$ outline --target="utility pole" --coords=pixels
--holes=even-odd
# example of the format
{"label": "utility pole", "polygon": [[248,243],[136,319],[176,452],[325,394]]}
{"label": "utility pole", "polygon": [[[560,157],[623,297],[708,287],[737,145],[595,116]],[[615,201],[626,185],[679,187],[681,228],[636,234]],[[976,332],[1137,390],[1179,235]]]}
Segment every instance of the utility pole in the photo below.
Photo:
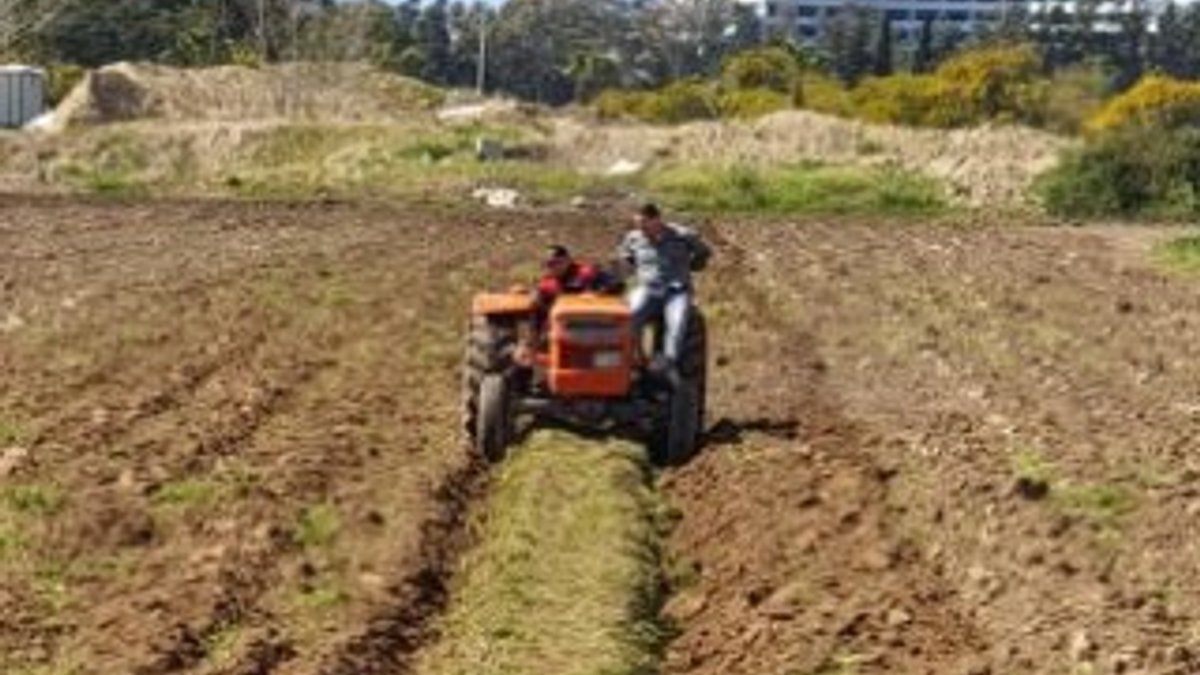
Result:
{"label": "utility pole", "polygon": [[487,40],[488,22],[487,12],[486,8],[479,6],[480,15],[479,24],[479,50],[477,62],[476,84],[478,95],[483,96],[486,91],[488,48]]}
{"label": "utility pole", "polygon": [[266,0],[258,0],[257,6],[258,10],[258,26],[260,54],[261,61],[265,64],[268,59],[268,45],[266,27]]}

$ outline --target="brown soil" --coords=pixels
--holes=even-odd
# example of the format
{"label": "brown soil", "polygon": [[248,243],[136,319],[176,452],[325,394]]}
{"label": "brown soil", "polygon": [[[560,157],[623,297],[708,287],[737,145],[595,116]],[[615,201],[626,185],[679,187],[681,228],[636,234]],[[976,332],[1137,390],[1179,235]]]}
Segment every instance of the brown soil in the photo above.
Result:
{"label": "brown soil", "polygon": [[709,301],[716,311],[722,375],[714,381],[715,408],[722,415],[707,453],[664,483],[683,516],[672,543],[687,581],[668,609],[682,630],[669,653],[670,673],[931,673],[1198,673],[1200,569],[1190,532],[1197,512],[1196,461],[1190,452],[1196,433],[1197,282],[1150,270],[1146,249],[1159,234],[1130,230],[972,229],[740,223],[716,231],[724,264],[709,280]]}
{"label": "brown soil", "polygon": [[130,204],[8,197],[0,214],[0,449],[4,464],[0,490],[0,672],[44,666],[79,673],[393,672],[423,638],[424,619],[440,605],[443,578],[461,542],[461,522],[479,474],[458,436],[457,373],[463,310],[470,291],[509,278],[542,245],[511,237],[494,219],[405,212],[372,206],[169,203]]}
{"label": "brown soil", "polygon": [[[664,474],[661,488],[680,514],[668,551],[675,594],[665,612],[680,633],[665,657],[667,673],[1200,673],[1200,572],[1195,540],[1198,335],[1196,281],[1149,268],[1146,232],[759,222],[707,227],[719,255],[702,288],[714,329],[713,428],[706,451],[688,466]],[[587,215],[411,212],[375,205],[172,202],[130,204],[7,197],[0,219],[0,671],[107,673],[398,673],[423,640],[462,542],[462,520],[481,480],[457,433],[455,377],[463,309],[470,291],[526,276],[543,246],[557,239],[605,255],[621,227]]]}

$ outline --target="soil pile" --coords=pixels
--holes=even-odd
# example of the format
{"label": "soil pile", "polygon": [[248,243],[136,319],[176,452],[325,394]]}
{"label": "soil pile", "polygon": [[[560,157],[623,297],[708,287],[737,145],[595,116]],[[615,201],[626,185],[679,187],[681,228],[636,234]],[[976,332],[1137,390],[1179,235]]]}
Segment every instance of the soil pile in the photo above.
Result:
{"label": "soil pile", "polygon": [[56,123],[59,127],[151,119],[174,121],[239,121],[281,119],[339,122],[387,121],[409,118],[414,112],[432,108],[441,96],[435,89],[410,79],[386,73],[362,64],[340,63],[289,63],[255,68],[228,66],[199,69],[181,69],[149,64],[119,63],[90,72],[58,108]]}

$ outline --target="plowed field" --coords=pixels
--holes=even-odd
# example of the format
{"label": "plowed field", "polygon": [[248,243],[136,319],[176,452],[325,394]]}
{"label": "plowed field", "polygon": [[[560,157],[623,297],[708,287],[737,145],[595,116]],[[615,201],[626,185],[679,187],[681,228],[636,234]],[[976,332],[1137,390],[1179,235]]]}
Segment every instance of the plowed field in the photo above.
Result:
{"label": "plowed field", "polygon": [[[672,673],[1200,673],[1200,557],[1197,546],[1200,404],[1200,281],[1152,267],[1149,231],[760,222],[706,223],[718,254],[701,290],[714,330],[712,424],[705,450],[690,465],[658,475],[655,486],[674,523],[661,545],[670,595],[661,618],[669,640],[660,669]],[[559,241],[605,257],[624,226],[602,214],[440,212],[370,204],[134,203],[5,197],[0,204],[0,673],[407,673],[434,632],[488,485],[488,470],[474,462],[459,435],[457,365],[467,300],[472,290],[529,279],[546,244]]]}

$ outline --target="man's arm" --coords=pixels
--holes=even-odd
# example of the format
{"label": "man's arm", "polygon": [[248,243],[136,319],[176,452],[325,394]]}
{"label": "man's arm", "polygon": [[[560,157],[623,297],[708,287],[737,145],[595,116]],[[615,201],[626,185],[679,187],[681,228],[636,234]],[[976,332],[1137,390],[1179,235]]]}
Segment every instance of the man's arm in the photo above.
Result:
{"label": "man's arm", "polygon": [[692,256],[690,266],[693,271],[701,271],[706,267],[712,255],[712,249],[702,238],[698,232],[689,228],[683,229],[684,237],[691,249]]}
{"label": "man's arm", "polygon": [[623,239],[617,249],[617,256],[614,267],[619,275],[623,277],[631,276],[636,266],[636,244],[634,241],[634,232],[629,232]]}

